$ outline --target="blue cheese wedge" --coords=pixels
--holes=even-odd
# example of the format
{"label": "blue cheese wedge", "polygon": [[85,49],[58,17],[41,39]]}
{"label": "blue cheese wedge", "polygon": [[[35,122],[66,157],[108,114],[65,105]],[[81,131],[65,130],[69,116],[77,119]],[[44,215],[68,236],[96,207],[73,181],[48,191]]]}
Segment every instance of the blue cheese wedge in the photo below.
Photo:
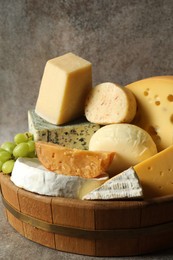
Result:
{"label": "blue cheese wedge", "polygon": [[34,136],[34,140],[37,141],[43,141],[55,143],[64,146],[71,148],[75,148],[80,149],[87,150],[88,148],[91,137],[100,127],[100,125],[98,124],[88,122],[86,119],[77,120],[72,122],[71,124],[59,126],[52,124],[43,119],[35,113],[35,110],[29,110],[28,113],[28,124],[29,132],[31,132]]}
{"label": "blue cheese wedge", "polygon": [[142,187],[136,174],[133,168],[132,167],[128,169],[108,180],[103,184],[99,187],[87,194],[82,197],[83,200],[99,200],[126,199],[130,199],[143,198],[143,194]]}
{"label": "blue cheese wedge", "polygon": [[99,178],[87,179],[75,176],[68,176],[56,173],[49,171],[41,164],[37,158],[18,158],[14,166],[11,176],[11,180],[15,185],[28,191],[40,194],[40,195],[55,196],[70,198],[76,198],[80,199],[83,196],[88,193],[92,190],[102,185],[108,178],[107,173]]}

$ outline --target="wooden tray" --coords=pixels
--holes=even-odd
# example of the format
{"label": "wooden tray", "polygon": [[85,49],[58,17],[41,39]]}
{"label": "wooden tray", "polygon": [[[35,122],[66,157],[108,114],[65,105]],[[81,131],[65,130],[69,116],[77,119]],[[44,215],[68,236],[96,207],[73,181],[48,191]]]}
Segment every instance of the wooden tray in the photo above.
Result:
{"label": "wooden tray", "polygon": [[93,256],[128,256],[144,254],[171,247],[173,243],[173,196],[169,196],[155,199],[148,201],[85,201],[55,197],[42,196],[26,191],[15,186],[10,180],[9,176],[5,176],[0,173],[0,180],[2,196],[2,200],[5,208],[8,221],[21,235],[33,241],[48,247],[62,251]]}

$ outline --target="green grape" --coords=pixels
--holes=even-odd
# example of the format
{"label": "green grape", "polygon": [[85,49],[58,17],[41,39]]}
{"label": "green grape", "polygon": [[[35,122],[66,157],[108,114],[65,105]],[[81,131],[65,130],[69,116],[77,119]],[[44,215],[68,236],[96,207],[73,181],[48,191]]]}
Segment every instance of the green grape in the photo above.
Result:
{"label": "green grape", "polygon": [[14,142],[4,142],[1,146],[1,148],[7,151],[11,154],[12,154],[14,149],[16,145]]}
{"label": "green grape", "polygon": [[15,135],[14,140],[15,143],[18,144],[25,142],[29,141],[28,140],[27,134],[26,136],[24,133],[19,133]]}
{"label": "green grape", "polygon": [[13,152],[13,156],[16,158],[21,157],[27,157],[27,156],[29,152],[29,145],[27,143],[23,142],[24,143],[20,143],[14,148]]}
{"label": "green grape", "polygon": [[0,151],[0,161],[4,163],[5,162],[11,159],[11,154],[7,151],[4,150]]}
{"label": "green grape", "polygon": [[29,132],[25,132],[24,134],[26,135],[28,141],[34,140],[33,135],[33,134]]}
{"label": "green grape", "polygon": [[37,157],[35,151],[31,152],[29,152],[27,156],[27,157],[32,158],[36,158]]}
{"label": "green grape", "polygon": [[10,174],[12,172],[14,165],[15,161],[13,160],[9,160],[5,162],[4,162],[2,166],[2,172],[5,174]]}
{"label": "green grape", "polygon": [[31,140],[32,141],[28,141],[27,143],[29,147],[29,152],[31,152],[35,151],[35,142]]}
{"label": "green grape", "polygon": [[0,171],[2,171],[2,168],[3,162],[0,161]]}

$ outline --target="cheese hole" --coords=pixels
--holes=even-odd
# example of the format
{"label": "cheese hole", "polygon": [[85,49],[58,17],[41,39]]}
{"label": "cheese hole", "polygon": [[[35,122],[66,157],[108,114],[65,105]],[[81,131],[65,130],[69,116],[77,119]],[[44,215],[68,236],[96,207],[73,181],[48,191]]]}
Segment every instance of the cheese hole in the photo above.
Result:
{"label": "cheese hole", "polygon": [[149,92],[148,94],[148,91],[144,91],[144,96],[148,96]]}
{"label": "cheese hole", "polygon": [[52,153],[52,158],[55,158],[55,153]]}
{"label": "cheese hole", "polygon": [[173,113],[170,118],[171,123],[173,123]]}
{"label": "cheese hole", "polygon": [[159,106],[160,105],[160,101],[155,101],[155,105]]}
{"label": "cheese hole", "polygon": [[173,102],[173,95],[171,94],[169,95],[168,95],[167,99],[169,100],[167,101]]}
{"label": "cheese hole", "polygon": [[152,167],[150,166],[148,166],[148,170],[152,170]]}
{"label": "cheese hole", "polygon": [[164,175],[163,171],[160,171],[160,176],[163,176]]}

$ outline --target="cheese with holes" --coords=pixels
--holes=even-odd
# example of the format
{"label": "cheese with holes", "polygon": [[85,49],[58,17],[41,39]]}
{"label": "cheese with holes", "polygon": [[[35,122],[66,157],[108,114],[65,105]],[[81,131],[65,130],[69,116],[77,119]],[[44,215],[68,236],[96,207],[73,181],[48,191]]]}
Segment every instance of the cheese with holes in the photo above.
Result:
{"label": "cheese with holes", "polygon": [[99,187],[82,197],[83,200],[97,200],[126,199],[133,199],[142,198],[143,194],[142,187],[138,178],[133,168],[130,168],[108,180],[103,184]]}
{"label": "cheese with holes", "polygon": [[79,149],[86,150],[88,149],[89,143],[91,137],[100,127],[100,125],[88,122],[85,118],[71,122],[70,124],[66,124],[62,126],[58,126],[50,123],[40,117],[36,114],[34,110],[29,110],[28,113],[28,124],[29,132],[31,132],[34,136],[34,140],[37,141],[43,141],[50,142],[54,143],[71,148],[75,148]]}
{"label": "cheese with holes", "polygon": [[152,157],[134,166],[134,169],[140,180],[141,184],[143,188],[144,196],[145,199],[149,199],[154,197],[158,197],[168,195],[173,195],[173,146],[170,146]]}
{"label": "cheese with holes", "polygon": [[55,172],[60,173],[67,175],[78,176],[86,178],[93,178],[98,176],[102,174],[107,170],[110,165],[115,154],[114,152],[94,152],[85,150],[73,149],[61,146],[56,144],[39,141],[40,142],[35,142],[36,151],[39,161],[48,169]]}
{"label": "cheese with holes", "polygon": [[104,125],[109,124],[126,122],[127,123],[131,122],[134,117],[136,113],[136,101],[134,96],[132,92],[126,88],[122,88],[122,87],[114,83],[109,82],[105,82],[94,87],[89,93],[86,100],[85,107],[85,115],[88,121],[99,124]]}
{"label": "cheese with holes", "polygon": [[18,158],[14,166],[11,177],[11,181],[17,186],[26,190],[37,193],[41,195],[55,196],[64,197],[75,198],[79,198],[104,183],[108,178],[107,173],[99,178],[90,179],[86,179],[76,176],[67,176],[49,171],[41,164],[37,158]]}
{"label": "cheese with holes", "polygon": [[138,107],[137,113],[134,119],[133,124],[138,125],[149,133],[152,137],[156,144],[159,151],[164,149],[173,144],[173,76],[157,76],[159,77],[154,77],[141,80],[128,85],[124,88],[131,90],[135,96],[137,101]]}
{"label": "cheese with holes", "polygon": [[93,135],[90,140],[89,145],[89,150],[94,151],[112,151],[116,153],[116,155],[113,160],[108,170],[111,176],[113,176],[142,161],[152,156],[157,153],[156,145],[155,144],[151,137],[146,131],[139,127],[131,124],[125,124],[115,124],[104,126],[98,130]]}
{"label": "cheese with holes", "polygon": [[71,121],[78,118],[84,114],[84,102],[88,93],[92,86],[92,72],[91,63],[84,59],[72,53],[68,53],[64,55],[50,60],[46,64],[43,75],[42,79],[39,93],[38,98],[36,104],[35,110],[38,115],[50,123],[60,125]]}

